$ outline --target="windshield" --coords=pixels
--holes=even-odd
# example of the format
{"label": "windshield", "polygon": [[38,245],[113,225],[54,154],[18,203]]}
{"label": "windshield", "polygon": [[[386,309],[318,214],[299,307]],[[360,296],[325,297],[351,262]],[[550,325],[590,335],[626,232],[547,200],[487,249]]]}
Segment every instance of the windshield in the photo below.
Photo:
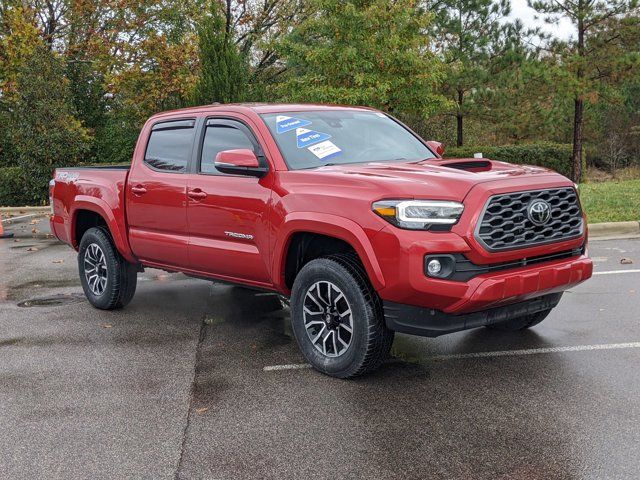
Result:
{"label": "windshield", "polygon": [[316,111],[290,112],[261,115],[273,135],[290,170],[313,168],[326,165],[372,162],[401,161],[417,161],[436,157],[423,143],[404,127],[383,113],[377,112],[346,110]]}

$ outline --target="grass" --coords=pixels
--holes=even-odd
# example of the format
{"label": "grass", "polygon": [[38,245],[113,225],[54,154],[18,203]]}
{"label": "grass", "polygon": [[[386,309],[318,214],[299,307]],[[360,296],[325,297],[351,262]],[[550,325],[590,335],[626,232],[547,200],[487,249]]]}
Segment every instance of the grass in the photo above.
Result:
{"label": "grass", "polygon": [[580,196],[583,207],[586,211],[589,223],[629,221],[640,221],[640,179],[635,180],[613,181],[609,181],[597,183],[588,183],[580,185]]}

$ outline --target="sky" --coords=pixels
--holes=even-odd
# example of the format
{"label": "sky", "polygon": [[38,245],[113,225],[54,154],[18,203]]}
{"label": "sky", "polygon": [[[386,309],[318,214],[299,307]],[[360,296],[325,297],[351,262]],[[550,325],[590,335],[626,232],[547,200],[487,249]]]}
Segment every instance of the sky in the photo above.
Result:
{"label": "sky", "polygon": [[[532,9],[527,6],[527,0],[511,0],[511,10],[510,18],[515,19],[517,18],[521,20],[526,27],[540,27],[543,31],[552,35],[562,40],[566,40],[575,35],[575,30],[569,21],[565,18],[561,19],[557,25],[552,25],[545,23],[542,17],[540,16]],[[536,20],[535,17],[537,14],[540,18]]]}

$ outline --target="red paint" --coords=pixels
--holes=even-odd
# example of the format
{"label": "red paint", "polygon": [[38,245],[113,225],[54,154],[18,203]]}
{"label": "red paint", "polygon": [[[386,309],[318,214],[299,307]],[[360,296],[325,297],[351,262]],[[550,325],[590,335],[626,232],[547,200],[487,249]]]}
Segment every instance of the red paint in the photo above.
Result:
{"label": "red paint", "polygon": [[235,149],[233,150],[228,150],[220,152],[216,155],[215,162],[218,163],[227,164],[240,167],[254,168],[259,166],[258,160],[254,152],[248,149]]}
{"label": "red paint", "polygon": [[[258,114],[348,108],[304,105],[222,105],[160,113],[148,120],[143,128],[134,153],[130,171],[93,169],[58,169],[52,194],[55,213],[51,221],[55,236],[77,249],[75,234],[77,211],[89,210],[103,217],[122,256],[145,265],[257,286],[288,294],[284,279],[284,265],[291,238],[298,232],[311,232],[338,238],[350,244],[359,256],[375,289],[384,300],[438,309],[451,313],[468,312],[523,300],[540,294],[565,290],[592,276],[592,263],[586,256],[544,263],[476,277],[464,283],[426,278],[422,264],[426,253],[463,253],[476,264],[491,264],[578,248],[586,241],[586,237],[546,245],[492,254],[482,248],[472,235],[484,205],[491,195],[516,191],[573,186],[567,178],[543,168],[513,165],[484,159],[445,160],[438,158],[418,163],[377,163],[331,166],[308,170],[289,171],[269,131]],[[153,171],[142,161],[153,123],[175,119],[203,119],[217,116],[239,120],[251,129],[264,153],[269,171],[262,177],[199,174],[193,169],[184,174]],[[371,211],[371,204],[379,199],[446,199],[465,203],[464,214],[450,232],[405,231],[392,226]],[[252,151],[236,150],[218,154],[218,161],[244,167],[259,166]],[[440,156],[442,144],[428,143]],[[463,161],[468,169],[459,169]]]}

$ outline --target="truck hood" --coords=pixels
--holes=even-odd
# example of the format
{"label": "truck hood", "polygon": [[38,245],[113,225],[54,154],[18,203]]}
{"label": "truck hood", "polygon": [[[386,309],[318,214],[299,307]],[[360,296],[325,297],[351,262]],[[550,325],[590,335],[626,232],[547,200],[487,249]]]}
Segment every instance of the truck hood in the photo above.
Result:
{"label": "truck hood", "polygon": [[551,175],[564,180],[562,176],[548,169],[532,166],[516,165],[485,159],[432,159],[419,162],[385,162],[360,164],[327,166],[312,170],[315,179],[326,184],[345,185],[374,184],[380,196],[423,197],[436,197],[440,199],[462,201],[472,188],[481,183],[511,180],[515,180],[520,184],[526,184],[535,177]]}

